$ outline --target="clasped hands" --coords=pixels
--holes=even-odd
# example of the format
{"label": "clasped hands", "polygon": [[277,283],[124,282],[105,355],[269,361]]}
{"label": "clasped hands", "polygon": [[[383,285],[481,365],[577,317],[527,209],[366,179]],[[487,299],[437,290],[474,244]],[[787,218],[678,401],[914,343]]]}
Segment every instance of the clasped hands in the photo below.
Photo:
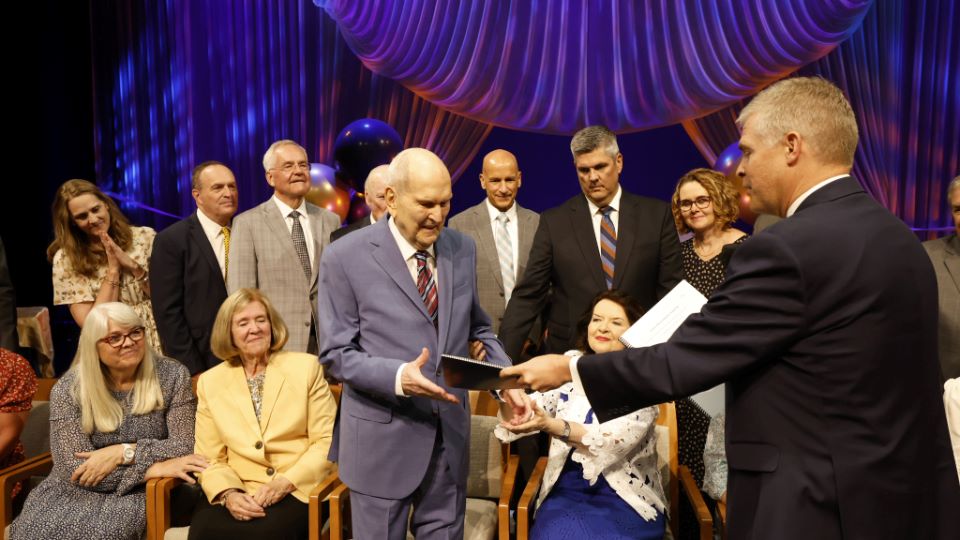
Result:
{"label": "clasped hands", "polygon": [[262,485],[252,496],[240,490],[228,490],[223,496],[225,506],[235,520],[244,521],[265,517],[265,509],[277,503],[290,493],[297,489],[288,479],[277,473],[270,481]]}

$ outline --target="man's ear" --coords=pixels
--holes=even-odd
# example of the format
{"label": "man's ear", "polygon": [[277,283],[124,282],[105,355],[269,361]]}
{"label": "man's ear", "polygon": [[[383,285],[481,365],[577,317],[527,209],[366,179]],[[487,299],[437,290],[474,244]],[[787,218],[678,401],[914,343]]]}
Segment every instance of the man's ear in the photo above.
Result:
{"label": "man's ear", "polygon": [[799,133],[791,131],[786,134],[783,139],[784,149],[784,154],[787,165],[795,165],[799,158],[801,153],[804,149],[804,142]]}

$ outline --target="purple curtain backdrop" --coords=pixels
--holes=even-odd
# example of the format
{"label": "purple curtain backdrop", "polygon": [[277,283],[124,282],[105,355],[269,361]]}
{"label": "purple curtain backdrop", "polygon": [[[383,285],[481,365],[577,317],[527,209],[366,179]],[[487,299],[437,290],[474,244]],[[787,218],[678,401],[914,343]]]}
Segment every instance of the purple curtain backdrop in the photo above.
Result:
{"label": "purple curtain backdrop", "polygon": [[337,21],[348,44],[370,70],[396,80],[433,103],[479,121],[504,127],[547,133],[568,134],[588,124],[603,124],[620,133],[669,125],[713,111],[755,93],[757,89],[828,53],[858,27],[872,0],[839,2],[827,0],[744,0],[704,1],[622,0],[595,2],[584,0],[530,0],[467,2],[448,0],[315,0]]}
{"label": "purple curtain backdrop", "polygon": [[239,181],[241,210],[265,200],[271,191],[263,177],[262,154],[271,142],[280,138],[294,138],[306,147],[312,161],[331,164],[335,137],[348,122],[365,117],[378,118],[394,126],[407,146],[424,146],[440,154],[456,178],[470,162],[493,127],[448,112],[415,95],[392,80],[373,74],[359,62],[343,41],[335,23],[320,9],[305,1],[237,2],[222,0],[169,0],[145,3],[91,2],[95,113],[95,140],[98,183],[117,197],[135,222],[160,226],[194,210],[188,182],[193,165],[214,158],[232,167]]}
{"label": "purple curtain backdrop", "polygon": [[[956,2],[949,0],[919,0],[915,2],[878,2],[867,14],[860,29],[830,54],[798,71],[801,75],[819,75],[838,84],[848,95],[858,119],[860,142],[855,159],[853,172],[869,193],[918,232],[922,238],[931,238],[953,228],[945,192],[949,180],[960,172],[960,35],[956,23],[960,16]],[[717,153],[739,138],[734,119],[744,103],[737,103],[725,109],[699,119],[684,122],[684,127],[708,162],[714,163]]]}

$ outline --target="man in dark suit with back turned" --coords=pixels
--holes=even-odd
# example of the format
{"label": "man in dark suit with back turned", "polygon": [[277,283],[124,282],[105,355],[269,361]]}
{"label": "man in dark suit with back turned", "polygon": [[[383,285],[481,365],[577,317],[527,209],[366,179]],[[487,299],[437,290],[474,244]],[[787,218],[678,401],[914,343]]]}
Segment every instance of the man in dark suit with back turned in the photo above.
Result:
{"label": "man in dark suit with back turned", "polygon": [[571,150],[583,195],[577,195],[560,206],[542,213],[524,274],[517,284],[502,320],[499,336],[508,354],[517,362],[531,327],[542,312],[549,296],[550,305],[546,319],[546,352],[562,352],[573,348],[576,323],[595,295],[604,290],[614,288],[623,291],[648,307],[664,296],[681,278],[680,248],[670,208],[665,202],[627,193],[618,184],[624,161],[613,132],[602,126],[591,126],[577,132],[571,142]]}
{"label": "man in dark suit with back turned", "polygon": [[150,279],[153,311],[164,352],[183,363],[193,376],[220,363],[210,350],[209,342],[213,324],[220,306],[227,296],[225,280],[229,270],[227,254],[232,219],[238,209],[238,198],[235,177],[229,168],[217,161],[208,161],[195,166],[192,176],[192,194],[197,205],[197,212],[159,232],[155,239],[150,264]]}
{"label": "man in dark suit with back turned", "polygon": [[386,215],[387,209],[385,198],[385,192],[389,177],[388,172],[389,166],[385,164],[378,166],[371,170],[366,179],[364,186],[364,201],[370,211],[369,215],[344,227],[332,231],[330,235],[330,243],[349,233],[364,227],[374,224]]}
{"label": "man in dark suit with back turned", "polygon": [[545,356],[503,371],[504,376],[522,374],[521,382],[542,390],[571,379],[584,390],[600,420],[607,420],[638,408],[692,394],[726,382],[729,538],[736,539],[960,539],[960,488],[953,463],[941,395],[937,357],[937,293],[934,272],[918,240],[905,224],[882,207],[849,175],[859,135],[853,111],[840,90],[821,78],[790,78],[770,86],[745,107],[740,116],[742,160],[738,171],[751,195],[751,209],[786,217],[737,248],[727,269],[727,279],[698,314],[691,315],[666,344],[571,360],[559,355]]}

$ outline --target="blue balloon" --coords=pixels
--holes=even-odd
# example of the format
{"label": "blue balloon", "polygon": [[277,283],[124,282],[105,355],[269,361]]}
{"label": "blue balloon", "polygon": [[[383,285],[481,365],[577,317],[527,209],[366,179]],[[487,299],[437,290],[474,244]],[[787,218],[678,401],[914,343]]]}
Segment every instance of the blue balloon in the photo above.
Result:
{"label": "blue balloon", "polygon": [[713,168],[715,170],[722,173],[729,178],[733,177],[743,155],[738,145],[738,142],[734,142],[723,150],[718,156]]}
{"label": "blue balloon", "polygon": [[377,166],[388,163],[398,153],[402,150],[402,141],[395,129],[380,120],[365,118],[349,123],[338,135],[334,144],[334,162],[338,179],[347,183],[359,192],[363,191],[365,180],[370,171]]}
{"label": "blue balloon", "polygon": [[325,182],[333,185],[336,178],[336,174],[334,169],[326,164],[318,163],[310,163],[310,177],[312,186],[317,186],[321,185]]}

